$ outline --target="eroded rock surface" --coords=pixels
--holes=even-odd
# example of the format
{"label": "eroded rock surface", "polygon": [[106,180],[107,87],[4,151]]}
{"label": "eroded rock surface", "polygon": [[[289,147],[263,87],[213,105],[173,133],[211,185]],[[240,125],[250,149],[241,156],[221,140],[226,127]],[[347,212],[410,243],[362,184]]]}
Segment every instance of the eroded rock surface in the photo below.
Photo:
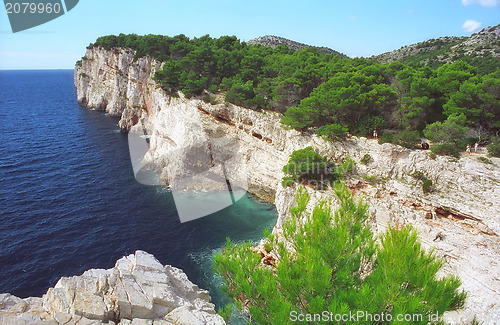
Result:
{"label": "eroded rock surface", "polygon": [[[236,146],[219,145],[215,153],[221,157],[237,154],[243,157],[237,176],[246,178],[250,192],[275,203],[279,216],[274,232],[279,234],[280,227],[289,215],[289,207],[294,204],[295,188],[281,188],[282,169],[293,151],[310,146],[330,160],[339,162],[349,156],[356,162],[356,169],[348,184],[358,198],[362,198],[369,203],[372,226],[378,234],[391,225],[411,224],[416,227],[425,246],[436,250],[437,254],[446,260],[442,274],[453,274],[460,277],[469,296],[463,310],[447,314],[445,319],[454,324],[469,323],[475,316],[487,324],[500,323],[500,159],[492,158],[496,165],[483,164],[472,156],[459,159],[429,155],[427,151],[411,150],[390,144],[379,145],[375,140],[353,137],[345,141],[332,143],[311,135],[283,129],[280,123],[280,113],[255,111],[224,103],[221,97],[218,104],[212,105],[199,99],[173,98],[164,93],[150,77],[159,64],[145,57],[134,62],[126,50],[107,51],[98,47],[88,51],[81,67],[75,68],[75,82],[79,102],[95,108],[98,103],[116,103],[124,100],[125,106],[119,123],[122,129],[145,128],[150,135],[149,148],[144,164],[160,173],[160,179],[167,184],[175,184],[175,179],[185,171],[185,165],[190,159],[173,159],[172,153],[177,152],[179,157],[187,157],[192,152],[203,152],[220,143],[219,139],[231,139],[237,142]],[[333,191],[318,191],[308,188],[312,198],[310,206],[322,199],[336,201]],[[411,176],[417,170],[433,182],[433,192],[424,194],[422,190],[422,182]],[[114,112],[115,104],[99,108]],[[121,87],[123,76],[127,76],[127,87]],[[366,154],[371,157],[366,164],[360,162]],[[208,164],[211,160],[202,160],[201,165]]]}
{"label": "eroded rock surface", "polygon": [[53,288],[49,288],[46,294],[41,298],[32,297],[23,299],[7,294],[0,294],[0,324],[25,324],[29,325],[42,324],[135,324],[161,325],[174,324],[198,325],[213,324],[225,324],[224,320],[216,313],[208,292],[193,284],[181,270],[168,265],[163,266],[154,256],[143,251],[136,252],[117,261],[115,267],[107,270],[101,269],[91,269],[78,276],[61,278]]}

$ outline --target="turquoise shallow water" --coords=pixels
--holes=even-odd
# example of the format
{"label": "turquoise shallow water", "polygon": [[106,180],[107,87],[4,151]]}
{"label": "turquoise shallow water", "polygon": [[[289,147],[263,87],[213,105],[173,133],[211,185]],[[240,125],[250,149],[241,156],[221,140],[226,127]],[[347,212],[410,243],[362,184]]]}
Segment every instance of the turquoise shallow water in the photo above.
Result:
{"label": "turquoise shallow water", "polygon": [[261,239],[263,228],[272,228],[276,220],[276,212],[273,205],[247,194],[235,204],[210,216],[186,223],[180,223],[171,194],[168,190],[157,186],[144,186],[135,181],[129,156],[127,135],[117,132],[117,119],[77,105],[73,83],[73,70],[55,71],[0,71],[0,118],[3,122],[0,134],[0,292],[9,292],[21,297],[40,296],[62,276],[78,275],[90,268],[110,268],[118,258],[140,249],[154,254],[160,262],[182,268],[193,282],[210,291],[215,303],[220,306],[227,302],[219,288],[221,281],[214,273],[212,267],[212,254],[224,246],[227,236],[236,241]]}

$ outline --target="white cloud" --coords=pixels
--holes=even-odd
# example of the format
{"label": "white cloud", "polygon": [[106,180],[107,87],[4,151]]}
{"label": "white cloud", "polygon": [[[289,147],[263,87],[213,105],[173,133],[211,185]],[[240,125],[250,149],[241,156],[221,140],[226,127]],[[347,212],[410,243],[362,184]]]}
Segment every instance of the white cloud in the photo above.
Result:
{"label": "white cloud", "polygon": [[466,20],[462,26],[463,30],[468,33],[472,33],[477,31],[482,28],[482,23],[474,20]]}
{"label": "white cloud", "polygon": [[469,5],[474,4],[478,4],[484,7],[493,7],[500,6],[500,1],[498,0],[462,0],[462,4],[466,6]]}

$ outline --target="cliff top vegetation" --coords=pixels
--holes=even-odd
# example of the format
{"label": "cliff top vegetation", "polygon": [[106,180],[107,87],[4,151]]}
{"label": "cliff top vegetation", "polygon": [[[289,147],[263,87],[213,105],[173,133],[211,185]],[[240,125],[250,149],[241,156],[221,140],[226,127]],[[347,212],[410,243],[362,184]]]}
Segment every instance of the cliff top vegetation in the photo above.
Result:
{"label": "cliff top vegetation", "polygon": [[[393,131],[411,131],[420,136],[424,135],[436,143],[440,142],[455,146],[463,146],[459,139],[465,139],[469,142],[485,141],[500,131],[500,63],[486,71],[475,65],[474,61],[466,62],[461,60],[433,67],[417,62],[402,63],[398,61],[384,64],[364,58],[348,58],[311,47],[298,50],[291,49],[284,44],[272,47],[242,42],[234,36],[188,38],[184,34],[172,37],[157,35],[121,35],[101,37],[88,47],[119,48],[129,48],[135,51],[135,58],[150,56],[165,63],[162,70],[156,72],[155,78],[162,88],[174,96],[181,90],[187,97],[224,91],[227,102],[257,110],[266,109],[283,113],[282,125],[306,132],[312,132],[331,140],[340,138],[348,133],[365,136],[371,135],[374,129],[389,129]],[[418,144],[421,138],[416,138],[413,143]]]}
{"label": "cliff top vegetation", "polygon": [[[420,324],[439,323],[445,311],[458,309],[463,306],[467,294],[459,290],[460,280],[452,275],[440,279],[437,274],[444,262],[431,251],[427,252],[422,248],[415,230],[408,226],[401,229],[390,228],[382,235],[379,245],[366,222],[369,214],[367,205],[361,202],[355,202],[349,190],[341,183],[337,183],[335,190],[340,202],[338,209],[334,212],[326,202],[319,203],[310,214],[305,211],[309,198],[304,188],[299,188],[297,195],[297,205],[291,209],[291,216],[283,226],[284,242],[272,234],[267,234],[262,253],[255,251],[252,242],[236,244],[229,240],[223,251],[214,257],[217,272],[224,276],[226,283],[225,290],[240,309],[244,308],[249,311],[252,321],[258,324],[289,324],[295,321],[302,323],[316,323],[321,322],[351,324]],[[337,318],[354,312],[355,318]]]}

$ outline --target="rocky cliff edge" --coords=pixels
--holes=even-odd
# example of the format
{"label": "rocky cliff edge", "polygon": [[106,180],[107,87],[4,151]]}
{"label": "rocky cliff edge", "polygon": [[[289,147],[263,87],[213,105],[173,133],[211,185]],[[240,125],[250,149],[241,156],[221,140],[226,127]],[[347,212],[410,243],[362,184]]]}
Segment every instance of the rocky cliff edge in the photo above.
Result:
{"label": "rocky cliff edge", "polygon": [[88,324],[155,325],[183,324],[188,325],[225,324],[224,320],[215,311],[208,292],[193,284],[181,270],[168,265],[163,266],[154,256],[143,251],[136,251],[135,253],[118,260],[113,268],[107,270],[101,269],[92,269],[85,272],[80,276],[62,277],[53,288],[49,288],[43,298],[31,297],[24,299],[8,294],[0,294],[0,324],[25,325],[45,324],[50,325],[67,324],[84,325]]}
{"label": "rocky cliff edge", "polygon": [[[247,179],[249,191],[274,203],[280,216],[273,231],[279,235],[281,226],[289,214],[289,209],[294,203],[295,188],[281,187],[282,169],[293,151],[310,146],[330,160],[338,162],[349,156],[357,163],[354,173],[346,182],[357,197],[369,202],[372,227],[378,234],[389,226],[409,224],[415,226],[425,247],[434,249],[446,262],[442,273],[458,275],[463,283],[462,288],[469,293],[465,308],[445,315],[447,321],[453,324],[470,323],[474,317],[486,324],[500,323],[500,163],[499,159],[492,159],[496,165],[481,164],[474,156],[458,159],[430,155],[427,151],[411,150],[390,144],[379,145],[376,140],[353,137],[341,142],[329,142],[315,136],[283,129],[280,124],[280,115],[273,112],[259,112],[224,103],[223,98],[218,99],[219,103],[206,103],[201,100],[167,96],[151,78],[162,65],[149,58],[133,59],[133,53],[127,50],[105,50],[101,48],[88,49],[81,65],[75,68],[75,84],[79,102],[91,108],[102,109],[120,117],[119,126],[124,131],[141,127],[150,135],[148,152],[144,164],[158,171],[165,185],[175,183],[175,176],[183,171],[183,161],[171,158],[174,151],[179,157],[188,156],[194,150],[204,150],[216,139],[226,138],[236,141],[237,145],[230,149],[238,152],[224,152],[227,148],[223,146],[219,147],[220,155],[237,154],[244,158],[238,172]],[[310,207],[321,199],[337,201],[332,191],[318,191],[308,188],[311,195]],[[422,182],[410,175],[418,171],[433,182],[433,192],[422,193]]]}

